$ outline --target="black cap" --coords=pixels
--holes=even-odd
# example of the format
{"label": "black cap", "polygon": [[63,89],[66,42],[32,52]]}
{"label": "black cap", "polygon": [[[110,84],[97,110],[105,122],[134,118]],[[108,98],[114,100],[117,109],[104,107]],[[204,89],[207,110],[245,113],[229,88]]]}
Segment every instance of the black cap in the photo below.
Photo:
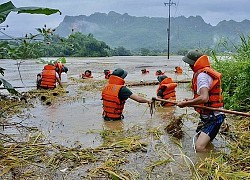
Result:
{"label": "black cap", "polygon": [[160,83],[166,78],[169,78],[165,75],[161,75],[163,76],[158,76],[157,79]]}
{"label": "black cap", "polygon": [[127,71],[124,70],[120,68],[115,69],[112,73],[112,75],[114,75],[120,77],[124,79],[127,75]]}

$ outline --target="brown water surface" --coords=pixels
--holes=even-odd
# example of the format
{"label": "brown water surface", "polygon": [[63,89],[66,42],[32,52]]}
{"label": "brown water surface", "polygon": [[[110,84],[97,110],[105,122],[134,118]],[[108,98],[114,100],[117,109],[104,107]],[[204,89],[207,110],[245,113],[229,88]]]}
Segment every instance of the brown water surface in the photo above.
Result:
{"label": "brown water surface", "polygon": [[[80,73],[88,69],[92,71],[94,76],[93,80],[104,80],[103,70],[106,69],[114,70],[116,68],[122,68],[129,72],[125,80],[127,84],[130,83],[149,82],[156,81],[155,71],[162,70],[168,76],[177,81],[191,79],[192,72],[189,69],[181,60],[179,56],[170,57],[170,61],[165,57],[137,57],[116,57],[94,58],[66,58],[68,62],[64,65],[69,68],[68,77],[68,82],[65,86],[69,93],[62,97],[58,97],[56,102],[53,102],[51,106],[44,105],[38,97],[34,108],[30,109],[31,116],[23,122],[27,125],[38,127],[48,138],[52,142],[67,146],[96,147],[103,143],[100,133],[103,129],[120,130],[125,130],[137,126],[147,129],[160,127],[164,127],[170,120],[172,116],[177,116],[185,115],[182,120],[184,125],[183,126],[184,136],[181,140],[182,151],[195,162],[197,157],[194,151],[192,145],[195,133],[196,123],[198,119],[192,108],[180,108],[176,107],[170,108],[157,108],[154,112],[153,116],[151,117],[148,105],[138,103],[129,99],[125,105],[124,114],[125,118],[121,121],[109,122],[102,121],[102,110],[101,91],[91,90],[85,91],[83,90],[79,92],[79,84],[73,82],[70,78],[78,79]],[[27,60],[23,61],[20,67],[21,76],[24,84],[20,81],[15,60],[1,60],[1,67],[5,68],[5,79],[12,83],[13,86],[30,86],[35,85],[36,76],[43,68],[44,64],[37,64],[35,60]],[[136,173],[140,173],[142,165],[156,158],[155,149],[158,143],[165,145],[164,148],[174,154],[181,154],[180,150],[172,140],[172,138],[166,133],[157,141],[152,140],[147,149],[147,153],[140,158],[136,157],[136,154],[130,156],[130,165],[136,165]],[[148,98],[155,97],[157,86],[139,86],[130,88],[132,92],[139,94]],[[189,87],[190,83],[183,83],[178,85],[177,90],[177,101],[193,97]],[[213,142],[215,149],[219,149],[225,145],[218,135]],[[174,66],[181,66],[184,72],[181,76],[174,73]],[[145,68],[150,71],[148,75],[141,75],[141,69]],[[76,99],[72,101],[65,100],[77,95]],[[23,88],[18,91],[26,91],[33,88]],[[20,121],[20,118],[16,117],[13,121]],[[86,81],[86,83],[81,83],[81,86],[90,82]],[[175,169],[178,171],[178,167],[171,167]],[[55,58],[43,58],[50,60]]]}

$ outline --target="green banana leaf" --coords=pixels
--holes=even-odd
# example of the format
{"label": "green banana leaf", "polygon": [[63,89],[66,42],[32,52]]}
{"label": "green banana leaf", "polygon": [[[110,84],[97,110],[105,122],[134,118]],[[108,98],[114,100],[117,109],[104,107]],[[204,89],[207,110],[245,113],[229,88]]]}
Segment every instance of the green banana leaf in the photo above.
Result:
{"label": "green banana leaf", "polygon": [[3,77],[4,75],[4,71],[5,69],[1,67],[0,68],[0,73]]}
{"label": "green banana leaf", "polygon": [[3,83],[4,88],[6,88],[7,89],[9,93],[14,94],[18,94],[18,91],[15,90],[11,84],[4,79],[2,78],[0,78],[0,87]]}
{"label": "green banana leaf", "polygon": [[13,11],[13,12],[17,12],[18,14],[23,13],[36,14],[40,14],[49,15],[54,14],[58,12],[61,14],[60,10],[56,9],[45,8],[37,7],[24,7],[16,8],[10,0],[9,2],[1,4],[0,5],[0,24],[4,22],[9,14],[9,13]]}

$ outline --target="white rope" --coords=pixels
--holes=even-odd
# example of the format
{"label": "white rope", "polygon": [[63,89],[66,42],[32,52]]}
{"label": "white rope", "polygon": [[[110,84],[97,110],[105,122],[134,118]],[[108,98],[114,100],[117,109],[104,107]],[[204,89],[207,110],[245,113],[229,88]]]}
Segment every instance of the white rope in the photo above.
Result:
{"label": "white rope", "polygon": [[202,131],[197,132],[195,135],[194,135],[192,139],[193,139],[192,142],[192,146],[194,150],[195,153],[197,153],[195,145],[195,137]]}

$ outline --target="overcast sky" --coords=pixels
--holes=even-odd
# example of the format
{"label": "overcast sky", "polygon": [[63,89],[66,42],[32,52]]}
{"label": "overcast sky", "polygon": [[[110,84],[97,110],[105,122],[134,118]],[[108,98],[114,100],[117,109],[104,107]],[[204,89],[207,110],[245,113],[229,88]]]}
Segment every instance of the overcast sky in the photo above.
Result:
{"label": "overcast sky", "polygon": [[[10,26],[4,32],[11,35],[20,36],[25,35],[26,32],[35,32],[35,28],[42,27],[45,23],[49,27],[56,28],[66,15],[74,16],[81,15],[89,15],[96,12],[107,13],[111,11],[114,11],[121,14],[127,13],[133,16],[164,17],[168,17],[168,7],[164,6],[164,2],[169,2],[162,0],[11,0],[16,7],[28,7],[32,6],[54,8],[59,9],[62,13],[62,15],[56,14],[48,16],[42,15],[19,14],[12,12],[1,26],[6,25]],[[170,1],[177,4],[171,6],[171,17],[185,16],[186,17],[199,15],[203,18],[205,22],[214,25],[223,20],[229,20],[231,19],[239,22],[245,19],[250,20],[250,0],[179,0]],[[7,0],[0,0],[1,4],[9,1]]]}

